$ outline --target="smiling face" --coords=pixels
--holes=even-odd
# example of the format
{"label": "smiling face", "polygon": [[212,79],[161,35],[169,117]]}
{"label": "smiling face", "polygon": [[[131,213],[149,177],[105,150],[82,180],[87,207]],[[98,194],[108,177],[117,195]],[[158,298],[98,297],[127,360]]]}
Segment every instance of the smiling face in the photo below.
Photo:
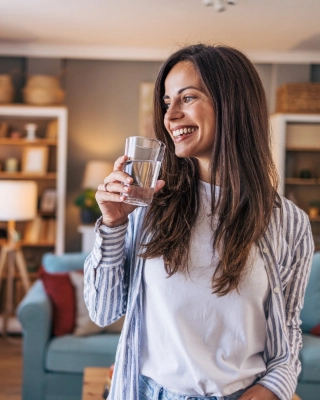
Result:
{"label": "smiling face", "polygon": [[165,93],[163,99],[165,106],[166,112],[164,116],[164,124],[171,137],[174,142],[175,148],[175,152],[178,157],[194,157],[198,159],[202,179],[208,180],[209,172],[208,168],[213,147],[215,130],[215,113],[212,100],[197,71],[192,63],[188,61],[184,61],[176,64],[169,72],[165,80]]}

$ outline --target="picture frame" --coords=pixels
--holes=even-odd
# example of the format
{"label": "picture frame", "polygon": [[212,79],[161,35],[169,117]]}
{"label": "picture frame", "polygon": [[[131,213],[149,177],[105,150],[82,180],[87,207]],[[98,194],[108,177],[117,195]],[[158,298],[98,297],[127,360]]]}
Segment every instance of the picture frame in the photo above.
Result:
{"label": "picture frame", "polygon": [[42,194],[40,200],[40,211],[43,213],[52,213],[56,211],[57,199],[57,194],[56,189],[50,189],[45,189]]}
{"label": "picture frame", "polygon": [[23,148],[22,158],[21,169],[23,173],[29,174],[44,175],[47,173],[48,159],[48,147],[44,146],[28,146]]}
{"label": "picture frame", "polygon": [[144,82],[140,84],[139,93],[139,135],[144,137],[155,138],[155,134],[153,128],[153,93],[155,84],[152,82]]}

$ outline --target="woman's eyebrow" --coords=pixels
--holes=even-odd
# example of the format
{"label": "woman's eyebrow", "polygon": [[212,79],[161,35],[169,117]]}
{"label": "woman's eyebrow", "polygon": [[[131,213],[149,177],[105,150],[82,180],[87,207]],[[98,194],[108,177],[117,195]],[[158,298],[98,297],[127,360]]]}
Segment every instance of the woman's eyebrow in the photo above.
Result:
{"label": "woman's eyebrow", "polygon": [[[188,89],[192,89],[201,90],[197,87],[193,86],[187,86],[178,90],[177,94],[181,94],[184,91]],[[164,100],[165,99],[169,99],[169,96],[168,95],[164,95],[162,99]]]}

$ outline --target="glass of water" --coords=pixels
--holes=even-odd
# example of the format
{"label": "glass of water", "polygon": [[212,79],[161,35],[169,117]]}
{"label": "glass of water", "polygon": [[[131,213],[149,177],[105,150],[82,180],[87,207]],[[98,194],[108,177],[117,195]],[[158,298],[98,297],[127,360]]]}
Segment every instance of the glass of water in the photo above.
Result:
{"label": "glass of water", "polygon": [[126,138],[125,153],[128,157],[128,159],[124,165],[123,171],[132,177],[134,181],[130,184],[131,190],[129,193],[125,192],[121,194],[126,197],[123,202],[138,206],[148,206],[152,201],[156,184],[158,177],[166,146],[160,141],[155,139],[137,136],[133,136]]}

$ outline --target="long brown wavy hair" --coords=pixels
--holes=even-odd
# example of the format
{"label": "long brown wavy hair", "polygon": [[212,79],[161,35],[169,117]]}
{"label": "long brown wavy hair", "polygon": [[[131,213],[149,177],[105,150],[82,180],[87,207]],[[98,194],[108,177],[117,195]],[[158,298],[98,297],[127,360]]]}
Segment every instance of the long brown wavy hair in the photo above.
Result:
{"label": "long brown wavy hair", "polygon": [[[212,215],[218,215],[218,221],[213,234],[213,248],[218,250],[219,261],[212,278],[212,292],[222,296],[237,288],[245,271],[250,250],[266,230],[271,217],[272,208],[278,205],[276,188],[279,179],[271,156],[267,102],[260,78],[253,65],[245,55],[236,49],[224,46],[210,46],[199,44],[183,48],[172,54],[162,66],[155,84],[154,97],[154,128],[157,138],[167,146],[160,176],[166,183],[163,189],[157,193],[147,213],[144,223],[145,230],[152,233],[151,241],[143,244],[144,248],[143,258],[151,258],[163,256],[166,272],[170,276],[179,271],[186,273],[188,269],[189,248],[192,229],[197,218],[199,205],[199,172],[197,160],[193,158],[178,158],[175,154],[174,143],[164,125],[165,112],[163,101],[165,80],[172,67],[182,61],[192,62],[212,99],[215,112],[216,125],[210,165],[211,172],[212,198],[211,203]],[[220,190],[215,190],[218,182]]]}

